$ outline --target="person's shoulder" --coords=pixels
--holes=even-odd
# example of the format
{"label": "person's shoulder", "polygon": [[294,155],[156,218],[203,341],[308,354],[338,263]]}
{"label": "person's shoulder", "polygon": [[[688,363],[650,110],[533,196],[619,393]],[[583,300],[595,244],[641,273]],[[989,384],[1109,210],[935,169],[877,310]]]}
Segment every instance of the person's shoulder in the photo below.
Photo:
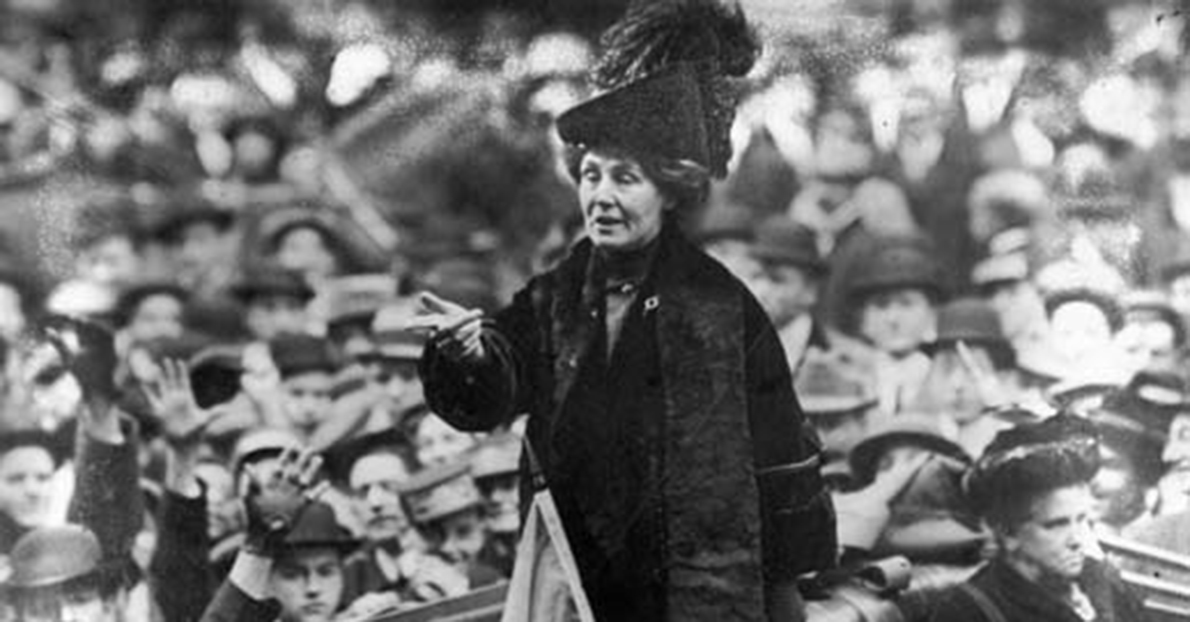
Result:
{"label": "person's shoulder", "polygon": [[931,598],[932,605],[929,609],[929,614],[923,618],[928,622],[983,622],[986,618],[971,592],[975,589],[980,589],[970,582],[955,585],[940,591]]}

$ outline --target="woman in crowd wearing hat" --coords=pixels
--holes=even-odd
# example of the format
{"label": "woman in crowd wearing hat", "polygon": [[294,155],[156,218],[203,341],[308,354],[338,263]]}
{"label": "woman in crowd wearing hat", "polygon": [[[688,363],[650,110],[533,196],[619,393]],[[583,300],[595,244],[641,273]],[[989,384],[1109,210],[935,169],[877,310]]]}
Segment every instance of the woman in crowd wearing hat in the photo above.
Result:
{"label": "woman in crowd wearing hat", "polygon": [[859,257],[844,278],[847,285],[848,297],[858,311],[856,331],[875,348],[874,365],[876,389],[881,411],[891,415],[905,411],[915,398],[929,372],[930,360],[921,348],[933,339],[936,330],[937,308],[943,297],[940,271],[927,240],[915,237],[873,238],[871,251]]}
{"label": "woman in crowd wearing hat", "polygon": [[1099,467],[1099,449],[1093,424],[1069,415],[1058,415],[1037,424],[1022,425],[999,434],[974,467],[966,482],[967,493],[975,508],[991,528],[998,544],[998,555],[968,581],[940,598],[932,622],[967,621],[994,622],[998,620],[1064,622],[1123,620],[1142,622],[1148,618],[1141,603],[1113,570],[1094,558],[1094,500],[1090,483]]}
{"label": "woman in crowd wearing hat", "polygon": [[930,371],[912,407],[915,412],[940,417],[943,427],[954,432],[957,442],[972,456],[979,456],[998,431],[1010,427],[1012,423],[996,418],[992,413],[995,409],[1012,401],[1012,376],[1015,354],[1000,327],[999,318],[991,306],[979,299],[966,298],[950,302],[940,309],[936,339],[924,349],[931,355]]}
{"label": "woman in crowd wearing hat", "polygon": [[570,147],[570,172],[576,181],[588,236],[557,269],[533,279],[508,308],[490,317],[426,294],[422,317],[411,324],[434,332],[421,366],[431,409],[462,430],[488,430],[529,411],[527,434],[539,471],[554,496],[595,618],[602,620],[781,620],[802,618],[794,581],[799,573],[831,565],[835,556],[833,514],[818,468],[818,442],[799,409],[782,347],[762,308],[735,278],[684,239],[675,221],[704,200],[711,175],[723,175],[730,151],[727,131],[733,115],[726,76],[745,74],[755,57],[755,42],[741,13],[709,1],[637,3],[608,35],[606,54],[596,73],[607,91],[559,118],[559,134]]}

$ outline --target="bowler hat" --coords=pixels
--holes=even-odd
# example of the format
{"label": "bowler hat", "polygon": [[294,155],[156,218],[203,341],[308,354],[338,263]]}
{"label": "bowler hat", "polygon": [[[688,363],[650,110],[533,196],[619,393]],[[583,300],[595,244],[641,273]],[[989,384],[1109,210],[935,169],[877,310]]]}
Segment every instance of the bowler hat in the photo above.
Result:
{"label": "bowler hat", "polygon": [[818,250],[816,237],[812,230],[791,220],[785,216],[779,215],[765,219],[755,233],[755,241],[751,249],[753,256],[762,261],[774,264],[796,266],[815,274],[827,272],[827,265],[823,260]]}
{"label": "bowler hat", "polygon": [[1010,343],[1004,335],[999,317],[991,306],[983,300],[972,298],[965,298],[948,302],[939,310],[937,322],[937,334],[934,342],[923,348],[931,355],[941,349],[954,346],[961,342],[982,347],[987,349],[997,370],[1013,367],[1015,355]]}
{"label": "bowler hat", "polygon": [[302,508],[289,532],[284,539],[284,549],[289,550],[313,548],[333,548],[339,550],[344,557],[359,547],[360,541],[352,536],[350,532],[337,522],[333,508],[328,504],[318,501],[313,501]]}
{"label": "bowler hat", "polygon": [[635,154],[659,156],[673,160],[688,160],[712,169],[708,139],[704,122],[704,102],[697,70],[694,64],[682,62],[663,69],[649,76],[617,88],[573,108],[560,116],[557,123],[559,135],[565,143],[592,148],[612,148],[625,149]]}
{"label": "bowler hat", "polygon": [[853,297],[864,297],[878,291],[903,288],[919,288],[940,299],[943,292],[940,267],[928,243],[920,238],[899,236],[890,238],[876,238],[870,252],[860,257],[852,272],[854,276],[849,291]]}
{"label": "bowler hat", "polygon": [[880,458],[893,448],[903,446],[917,447],[952,458],[964,463],[969,463],[972,459],[958,444],[944,436],[940,423],[936,417],[917,415],[899,415],[881,423],[871,430],[867,438],[854,448],[849,456],[851,468],[858,481],[866,483],[874,480]]}
{"label": "bowler hat", "polygon": [[8,561],[10,573],[2,585],[7,589],[29,589],[47,587],[64,583],[90,575],[101,569],[102,551],[97,536],[79,524],[37,528],[21,537],[10,552]]}
{"label": "bowler hat", "polygon": [[482,498],[470,472],[471,465],[465,460],[456,463],[428,468],[414,475],[401,486],[400,494],[410,519],[416,524],[423,525],[474,508],[481,507]]}
{"label": "bowler hat", "polygon": [[288,270],[272,265],[264,265],[249,269],[232,287],[232,294],[244,304],[256,296],[269,295],[291,296],[307,303],[316,294],[300,275]]}
{"label": "bowler hat", "polygon": [[[403,455],[410,450],[409,440],[398,427],[390,427],[379,431],[367,433],[336,444],[323,452],[325,471],[334,479],[341,482],[348,482],[351,472],[357,461],[366,456],[377,453],[389,453],[405,459]],[[393,478],[401,477],[403,473],[392,473]]]}
{"label": "bowler hat", "polygon": [[269,350],[273,361],[282,378],[288,378],[302,373],[320,371],[331,373],[338,369],[338,365],[324,340],[306,334],[283,334],[269,341]]}
{"label": "bowler hat", "polygon": [[812,358],[807,360],[795,378],[795,389],[801,409],[809,416],[819,416],[845,414],[865,409],[876,404],[877,400],[868,383],[847,373],[843,367],[844,363],[831,359]]}

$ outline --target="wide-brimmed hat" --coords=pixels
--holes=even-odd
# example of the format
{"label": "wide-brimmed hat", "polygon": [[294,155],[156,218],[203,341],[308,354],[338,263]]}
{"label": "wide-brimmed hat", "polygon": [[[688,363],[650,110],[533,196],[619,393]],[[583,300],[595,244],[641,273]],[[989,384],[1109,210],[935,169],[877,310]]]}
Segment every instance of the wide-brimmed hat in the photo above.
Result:
{"label": "wide-brimmed hat", "polygon": [[38,528],[24,535],[18,540],[9,554],[7,575],[0,584],[4,590],[20,590],[50,587],[86,577],[102,569],[102,552],[98,538],[86,528],[78,525],[65,525]]}
{"label": "wide-brimmed hat", "polygon": [[810,417],[847,414],[869,408],[877,403],[877,399],[869,384],[855,374],[847,372],[842,362],[832,359],[811,358],[806,361],[795,378],[795,389],[799,403],[804,413]]}
{"label": "wide-brimmed hat", "polygon": [[471,465],[466,460],[455,463],[428,468],[416,474],[401,486],[400,493],[408,515],[415,524],[424,525],[461,512],[480,507],[482,503],[482,498],[470,471]]}
{"label": "wide-brimmed hat", "polygon": [[988,302],[974,298],[963,298],[946,303],[938,312],[937,327],[935,340],[923,348],[930,355],[944,348],[955,347],[959,342],[987,349],[997,370],[1011,368],[1015,362],[1015,354],[1010,342],[1005,335],[998,315]]}
{"label": "wide-brimmed hat", "polygon": [[470,455],[472,477],[477,481],[508,475],[513,475],[519,472],[519,468],[521,449],[521,442],[518,437],[510,433],[504,433],[487,438],[474,449]]}
{"label": "wide-brimmed hat", "polygon": [[754,257],[766,263],[795,266],[806,270],[812,274],[819,275],[827,272],[828,266],[819,253],[815,233],[809,228],[794,222],[781,214],[764,220],[757,229],[751,251]]}
{"label": "wide-brimmed hat", "polygon": [[955,442],[945,436],[938,418],[924,415],[898,415],[879,424],[870,431],[868,437],[857,445],[848,456],[852,471],[858,481],[865,483],[873,481],[880,458],[893,448],[903,446],[913,446],[949,457],[966,463],[972,461],[969,455]]}
{"label": "wide-brimmed hat", "polygon": [[981,515],[1005,511],[1008,500],[1027,501],[1030,495],[1075,483],[1091,481],[1100,464],[1099,436],[1093,423],[1078,416],[1062,413],[1036,423],[1020,425],[999,432],[967,475],[964,485],[968,498]]}

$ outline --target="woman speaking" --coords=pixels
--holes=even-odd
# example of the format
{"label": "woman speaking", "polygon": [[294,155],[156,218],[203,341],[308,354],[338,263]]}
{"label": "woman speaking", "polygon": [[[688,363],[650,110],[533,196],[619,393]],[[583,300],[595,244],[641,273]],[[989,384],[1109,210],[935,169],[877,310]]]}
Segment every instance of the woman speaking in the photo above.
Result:
{"label": "woman speaking", "polygon": [[523,459],[523,499],[529,499],[531,481],[544,481],[554,497],[593,612],[598,620],[796,620],[804,618],[793,581],[798,574],[832,565],[836,554],[834,514],[818,472],[818,441],[805,425],[778,336],[753,296],[721,266],[686,241],[676,224],[681,214],[701,207],[713,176],[725,175],[735,101],[730,78],[744,76],[757,58],[758,44],[740,9],[710,0],[636,2],[604,36],[605,51],[593,75],[603,93],[560,116],[557,129],[568,148],[568,168],[577,185],[587,235],[555,270],[534,277],[507,308],[490,317],[426,294],[415,325],[433,332],[420,366],[431,409],[461,430],[486,431],[528,412],[527,440],[535,460]]}

